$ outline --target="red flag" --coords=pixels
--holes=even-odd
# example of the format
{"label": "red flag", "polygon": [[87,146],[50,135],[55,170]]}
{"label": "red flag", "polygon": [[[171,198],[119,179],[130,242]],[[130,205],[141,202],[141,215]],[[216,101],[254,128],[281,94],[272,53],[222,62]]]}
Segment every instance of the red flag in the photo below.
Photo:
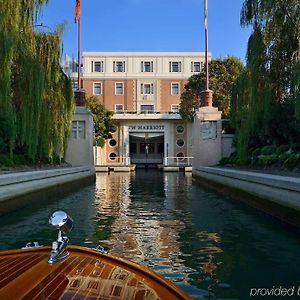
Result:
{"label": "red flag", "polygon": [[75,23],[80,20],[81,11],[80,4],[80,0],[76,0],[75,13]]}

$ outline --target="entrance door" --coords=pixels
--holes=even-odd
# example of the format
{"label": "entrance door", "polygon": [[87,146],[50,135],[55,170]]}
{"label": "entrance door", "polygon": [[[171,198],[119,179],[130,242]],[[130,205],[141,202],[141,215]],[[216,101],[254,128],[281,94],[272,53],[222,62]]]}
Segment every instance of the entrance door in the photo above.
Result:
{"label": "entrance door", "polygon": [[162,164],[163,160],[164,152],[164,137],[163,133],[159,134],[155,133],[156,134],[151,135],[151,133],[147,133],[147,137],[146,139],[144,133],[140,133],[136,134],[132,133],[129,138],[130,146],[130,152],[131,162],[134,164]]}
{"label": "entrance door", "polygon": [[155,154],[155,143],[153,142],[148,142],[145,140],[144,142],[140,143],[140,153],[142,154],[144,153],[147,157],[150,154]]}

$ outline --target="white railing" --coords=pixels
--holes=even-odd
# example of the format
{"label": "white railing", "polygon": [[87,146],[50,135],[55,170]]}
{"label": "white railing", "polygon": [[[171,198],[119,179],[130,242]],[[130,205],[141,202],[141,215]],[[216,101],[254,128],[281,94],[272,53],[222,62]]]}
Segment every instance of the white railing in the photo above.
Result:
{"label": "white railing", "polygon": [[162,164],[163,159],[162,154],[158,154],[150,153],[146,155],[147,154],[144,153],[140,154],[132,154],[131,157],[131,162],[134,164]]}
{"label": "white railing", "polygon": [[193,157],[164,157],[164,166],[191,166],[192,164]]}
{"label": "white railing", "polygon": [[131,160],[129,156],[119,156],[121,157],[116,157],[113,159],[111,159],[104,164],[106,165],[120,165],[127,166],[131,165]]}

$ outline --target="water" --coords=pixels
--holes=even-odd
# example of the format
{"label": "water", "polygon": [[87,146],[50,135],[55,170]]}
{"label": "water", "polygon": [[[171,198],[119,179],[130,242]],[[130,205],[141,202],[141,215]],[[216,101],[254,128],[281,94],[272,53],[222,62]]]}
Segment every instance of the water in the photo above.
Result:
{"label": "water", "polygon": [[[192,176],[175,173],[161,173],[154,171],[138,171],[134,174],[97,174],[96,185],[92,185],[62,199],[52,199],[48,203],[35,204],[1,217],[0,249],[20,248],[30,241],[35,241],[48,246],[57,235],[47,224],[49,215],[55,210],[62,209],[69,213],[76,222],[70,237],[72,243],[88,246],[102,245],[113,254],[125,257],[147,266],[173,281],[196,299],[249,299],[250,288],[295,287],[294,296],[288,299],[300,299],[296,295],[296,291],[300,285],[300,243],[299,234],[288,229],[273,219],[245,205],[206,189],[192,182]],[[251,297],[253,298],[282,299],[274,296]]]}

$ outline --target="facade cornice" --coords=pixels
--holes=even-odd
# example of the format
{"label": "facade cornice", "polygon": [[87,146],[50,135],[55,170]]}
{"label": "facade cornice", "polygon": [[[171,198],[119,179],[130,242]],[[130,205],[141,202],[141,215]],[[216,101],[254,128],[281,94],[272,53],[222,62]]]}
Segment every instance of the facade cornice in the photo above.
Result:
{"label": "facade cornice", "polygon": [[142,80],[140,79],[147,80],[188,80],[192,74],[189,76],[185,75],[181,76],[172,76],[168,75],[162,76],[164,75],[158,75],[160,76],[154,75],[153,77],[149,76],[129,76],[131,75],[125,76],[121,76],[123,77],[117,76],[92,76],[82,76],[82,80],[118,80],[122,81],[127,80]]}
{"label": "facade cornice", "polygon": [[[205,52],[90,52],[86,51],[88,52],[82,52],[82,56],[85,57],[99,56],[104,57],[171,57],[169,56],[176,57],[192,57],[205,56]],[[209,53],[209,57],[211,57],[211,53]]]}
{"label": "facade cornice", "polygon": [[127,113],[121,113],[119,114],[114,114],[112,118],[112,119],[117,120],[133,120],[137,121],[148,120],[182,120],[180,114],[172,113],[168,114],[168,113],[163,114],[159,113],[152,113],[154,114],[146,113],[131,113],[133,114]]}

